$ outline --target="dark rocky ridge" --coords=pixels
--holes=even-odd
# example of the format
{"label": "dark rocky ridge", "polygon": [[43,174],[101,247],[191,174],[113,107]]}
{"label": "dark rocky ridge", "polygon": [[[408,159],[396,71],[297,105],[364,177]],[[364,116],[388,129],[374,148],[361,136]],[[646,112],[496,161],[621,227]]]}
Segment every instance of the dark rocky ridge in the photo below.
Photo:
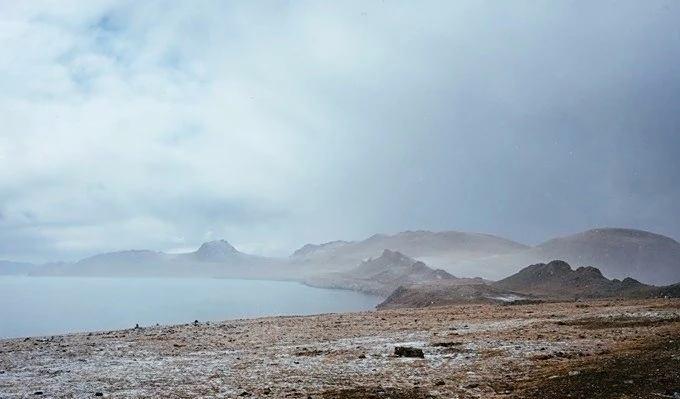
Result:
{"label": "dark rocky ridge", "polygon": [[422,307],[472,303],[506,303],[542,300],[563,300],[609,298],[642,299],[649,298],[680,298],[680,284],[661,287],[647,285],[631,278],[609,280],[595,267],[581,267],[574,269],[566,262],[559,260],[531,265],[504,279],[494,283],[483,285],[453,285],[446,282],[430,282],[402,286],[396,289],[378,308]]}
{"label": "dark rocky ridge", "polygon": [[579,267],[574,270],[568,263],[560,260],[555,260],[546,264],[542,263],[529,266],[510,276],[493,284],[496,287],[526,294],[553,297],[595,298],[602,297],[614,297],[618,296],[630,298],[656,296],[660,288],[643,284],[638,281],[629,277],[622,280],[615,279],[611,280],[605,277],[597,267]]}

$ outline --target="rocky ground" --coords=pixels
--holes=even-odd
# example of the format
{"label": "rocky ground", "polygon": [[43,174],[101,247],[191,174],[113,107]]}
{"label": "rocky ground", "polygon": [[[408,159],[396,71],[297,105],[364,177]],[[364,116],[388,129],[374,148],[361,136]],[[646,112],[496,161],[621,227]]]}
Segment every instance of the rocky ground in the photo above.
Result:
{"label": "rocky ground", "polygon": [[[508,306],[496,305],[472,305],[297,317],[280,317],[232,321],[0,341],[0,398],[42,397],[65,398],[107,397],[112,398],[226,398],[249,397],[274,398],[603,398],[680,398],[680,300],[657,299],[634,301],[599,301]],[[393,354],[397,346],[420,348],[424,357],[398,357]]]}

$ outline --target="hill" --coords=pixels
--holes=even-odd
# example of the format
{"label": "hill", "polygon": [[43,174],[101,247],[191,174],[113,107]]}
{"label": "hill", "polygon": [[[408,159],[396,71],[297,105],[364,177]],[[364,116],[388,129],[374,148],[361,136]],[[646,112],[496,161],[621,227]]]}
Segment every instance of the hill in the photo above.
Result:
{"label": "hill", "polygon": [[398,252],[385,249],[380,257],[361,262],[357,267],[346,272],[330,273],[312,276],[306,279],[305,283],[316,287],[348,289],[379,295],[387,295],[401,285],[409,285],[414,283],[446,280],[452,283],[457,283],[484,282],[480,279],[460,279],[442,270],[436,270],[429,267],[422,262],[417,261]]}
{"label": "hill", "polygon": [[556,260],[546,264],[542,263],[531,265],[508,277],[493,284],[496,288],[511,290],[520,293],[555,298],[585,298],[618,297],[634,298],[647,297],[654,297],[660,295],[660,287],[650,286],[628,277],[622,280],[615,279],[611,280],[603,276],[599,269],[592,267],[579,267],[573,270],[567,262]]}
{"label": "hill", "polygon": [[426,282],[400,286],[382,303],[378,305],[379,309],[407,307],[421,307],[468,303],[522,303],[543,300],[566,300],[596,298],[621,298],[632,299],[674,297],[680,297],[680,284],[662,287],[658,287],[644,284],[631,278],[609,280],[595,267],[581,267],[574,269],[566,262],[559,260],[549,262],[531,265],[504,279],[490,284],[452,284],[447,280]]}

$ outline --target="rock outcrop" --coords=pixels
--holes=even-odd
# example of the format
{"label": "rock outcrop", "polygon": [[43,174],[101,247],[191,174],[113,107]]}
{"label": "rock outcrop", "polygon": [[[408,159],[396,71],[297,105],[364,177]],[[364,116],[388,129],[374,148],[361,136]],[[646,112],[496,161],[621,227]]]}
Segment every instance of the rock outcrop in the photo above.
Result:
{"label": "rock outcrop", "polygon": [[443,281],[435,283],[424,283],[398,287],[388,298],[376,307],[380,309],[407,308],[416,308],[463,304],[504,304],[531,299],[531,297],[491,286],[487,284],[469,284],[465,285],[453,284],[447,281]]}

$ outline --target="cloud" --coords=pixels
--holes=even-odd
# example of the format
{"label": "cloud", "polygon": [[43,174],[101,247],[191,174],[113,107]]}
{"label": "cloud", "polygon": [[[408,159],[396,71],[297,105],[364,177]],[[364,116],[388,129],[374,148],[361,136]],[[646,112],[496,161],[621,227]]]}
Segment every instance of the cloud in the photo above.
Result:
{"label": "cloud", "polygon": [[354,238],[410,228],[475,230],[496,233],[529,242],[598,225],[638,226],[679,237],[677,168],[680,86],[679,4],[662,1],[577,4],[571,2],[494,4],[475,2],[427,2],[418,7],[408,2],[273,3],[91,1],[4,3],[0,6],[0,205],[3,242],[0,257],[30,260],[72,259],[98,251],[140,247],[164,249],[196,246],[207,237],[225,237],[241,248],[264,254],[284,254],[308,241]]}

